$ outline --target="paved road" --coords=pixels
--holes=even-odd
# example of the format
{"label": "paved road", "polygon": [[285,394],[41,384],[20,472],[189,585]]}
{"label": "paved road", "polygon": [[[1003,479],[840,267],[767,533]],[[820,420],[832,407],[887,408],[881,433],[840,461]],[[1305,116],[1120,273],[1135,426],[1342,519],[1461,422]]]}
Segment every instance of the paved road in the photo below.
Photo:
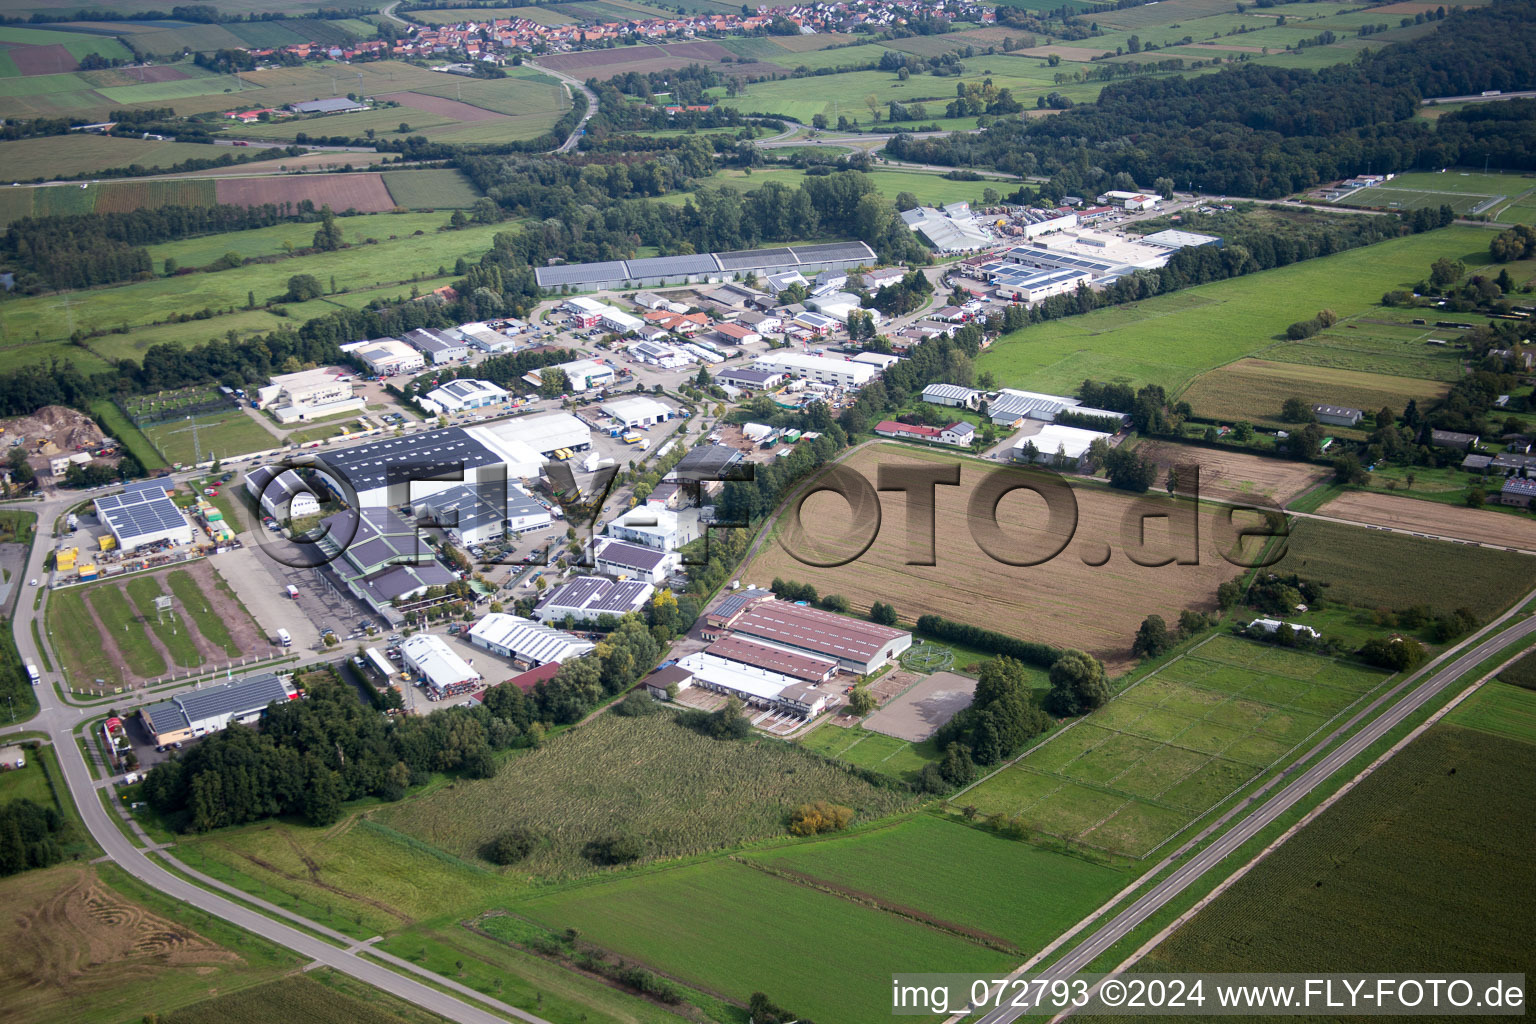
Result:
{"label": "paved road", "polygon": [[[1065,979],[1078,973],[1209,872],[1218,867],[1223,860],[1297,804],[1356,757],[1482,661],[1536,632],[1536,617],[1521,619],[1510,627],[1499,628],[1517,616],[1518,605],[1478,635],[1486,636],[1450,660],[1437,659],[1438,669],[1433,664],[1378,699],[1314,748],[1314,752],[1334,741],[1335,737],[1409,686],[1417,686],[1293,780],[1209,846],[1200,851],[1040,975],[1050,980]],[[981,1017],[977,1024],[1011,1024],[1027,1011],[1004,1006]],[[1280,775],[1283,780],[1299,769],[1300,762]]]}
{"label": "paved road", "polygon": [[588,122],[599,108],[599,101],[595,92],[588,87],[580,80],[550,68],[530,62],[531,66],[562,81],[570,89],[580,90],[586,97],[588,106],[585,114],[575,127],[563,144],[550,152],[569,152],[575,149]]}
{"label": "paved road", "polygon": [[1465,102],[1485,102],[1536,97],[1536,90],[1504,92],[1494,96],[1488,96],[1479,94],[1428,98],[1421,101],[1423,105]]}
{"label": "paved road", "polygon": [[[73,735],[87,719],[101,714],[102,708],[71,705],[51,686],[52,671],[37,689],[40,711],[33,719],[6,732],[44,732],[52,743],[62,769],[64,781],[92,837],[111,860],[144,883],[173,898],[186,902],[319,964],[323,964],[461,1024],[503,1024],[505,1019],[362,956],[362,943],[345,950],[209,891],[171,873],[126,838],[101,802],[96,781]],[[45,577],[43,559],[52,546],[50,535],[55,518],[81,499],[79,493],[68,493],[20,506],[38,512],[38,538],[22,578]],[[32,628],[34,620],[42,630],[42,609],[33,609],[34,589],[23,589],[12,628],[23,661],[41,664]],[[476,997],[529,1024],[548,1024],[542,1019],[487,997]],[[402,969],[413,971],[451,988],[454,984],[410,963],[391,959]]]}

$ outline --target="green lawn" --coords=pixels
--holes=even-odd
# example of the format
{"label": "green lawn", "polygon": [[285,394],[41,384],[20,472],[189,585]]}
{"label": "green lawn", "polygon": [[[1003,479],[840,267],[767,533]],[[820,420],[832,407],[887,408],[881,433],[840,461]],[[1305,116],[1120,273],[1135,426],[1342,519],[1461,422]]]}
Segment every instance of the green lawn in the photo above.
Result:
{"label": "green lawn", "polygon": [[[318,226],[318,222],[281,224],[262,228],[206,235],[147,246],[157,271],[163,271],[165,258],[172,258],[182,267],[198,267],[207,265],[232,252],[244,258],[282,256],[289,248],[302,249],[311,245]],[[357,244],[372,238],[383,244],[411,238],[416,232],[435,233],[445,222],[444,217],[434,213],[377,213],[338,217],[337,222],[346,243]]]}
{"label": "green lawn", "polygon": [[102,679],[109,687],[122,685],[122,671],[98,640],[99,631],[84,603],[86,590],[79,586],[53,591],[47,601],[46,625],[51,645],[62,661],[60,667],[70,687],[91,688],[95,679]]}
{"label": "green lawn", "polygon": [[[777,1003],[812,1018],[848,1024],[873,1024],[890,1020],[889,974],[900,970],[989,972],[1016,965],[1015,958],[936,929],[784,880],[726,859],[656,873],[617,878],[606,884],[583,886],[516,904],[509,908],[554,930],[576,927],[583,939],[671,975],[686,983],[744,1003],[754,991],[763,991]],[[495,934],[495,917],[481,923]]]}
{"label": "green lawn", "polygon": [[430,208],[447,209],[472,207],[481,194],[463,174],[455,168],[420,171],[390,171],[382,173],[384,182],[397,205],[417,209]]}
{"label": "green lawn", "polygon": [[[150,641],[145,630],[145,622],[135,611],[117,582],[107,582],[87,588],[86,596],[101,622],[102,628],[112,638],[131,671],[140,678],[158,677],[168,671],[164,658]],[[90,638],[99,634],[94,630],[78,635],[88,643]],[[70,644],[67,636],[63,643]]]}
{"label": "green lawn", "polygon": [[114,437],[150,472],[166,467],[167,463],[144,435],[123,414],[110,399],[99,399],[92,402],[90,407],[92,414],[100,419],[106,431]]}
{"label": "green lawn", "polygon": [[1447,716],[1446,721],[1456,725],[1527,744],[1536,745],[1536,691],[1495,680],[1486,684],[1470,698]]}
{"label": "green lawn", "polygon": [[1067,394],[1085,379],[1161,385],[1173,392],[1204,371],[1242,357],[1256,354],[1273,345],[1289,323],[1328,307],[1344,318],[1374,307],[1384,291],[1409,285],[1423,276],[1432,260],[1448,254],[1477,267],[1488,262],[1486,231],[1464,227],[1452,227],[1382,243],[1261,273],[1200,286],[1141,302],[1041,324],[1006,335],[977,360],[978,371],[991,371],[1005,385]]}
{"label": "green lawn", "polygon": [[197,416],[196,446],[191,425],[186,419],[175,419],[143,428],[145,434],[170,463],[192,465],[200,445],[201,459],[232,457],[281,447],[282,442],[240,409]]}
{"label": "green lawn", "polygon": [[[1129,877],[1116,869],[999,836],[952,820],[920,815],[897,825],[843,837],[833,837],[746,855],[751,860],[808,877],[812,884],[830,884],[859,896],[919,912],[924,918],[956,931],[975,930],[1013,945],[1027,956],[1040,949],[1125,885]],[[997,887],[1006,878],[1006,897]]]}
{"label": "green lawn", "polygon": [[177,666],[188,668],[200,665],[203,661],[193,637],[189,631],[189,624],[174,610],[162,617],[156,613],[154,599],[165,594],[157,577],[142,575],[129,580],[125,589],[143,620],[148,622],[155,635],[166,649]]}

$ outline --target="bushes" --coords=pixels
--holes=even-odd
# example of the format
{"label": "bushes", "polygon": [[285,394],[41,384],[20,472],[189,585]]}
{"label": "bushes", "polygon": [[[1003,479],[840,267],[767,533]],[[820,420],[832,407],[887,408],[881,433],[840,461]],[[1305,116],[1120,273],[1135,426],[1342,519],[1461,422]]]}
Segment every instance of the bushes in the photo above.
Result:
{"label": "bushes", "polygon": [[638,838],[620,834],[614,834],[590,841],[583,846],[582,854],[588,861],[601,866],[612,866],[631,862],[639,859],[644,853],[643,845]]}
{"label": "bushes", "polygon": [[535,830],[527,827],[519,826],[505,832],[495,838],[485,849],[484,855],[487,860],[500,865],[509,865],[522,861],[539,845],[543,837]]}
{"label": "bushes", "polygon": [[896,625],[898,620],[897,612],[892,604],[876,601],[871,605],[870,620],[878,624],[892,626]]}
{"label": "bushes", "polygon": [[638,688],[631,691],[624,699],[613,706],[612,713],[624,717],[641,717],[654,714],[659,710],[655,700],[642,688]]}
{"label": "bushes", "polygon": [[791,817],[788,827],[790,834],[798,836],[807,836],[844,830],[855,815],[851,808],[821,801],[799,806]]}
{"label": "bushes", "polygon": [[1398,672],[1411,670],[1423,662],[1425,655],[1424,647],[1417,641],[1408,637],[1393,636],[1376,638],[1367,641],[1357,652],[1362,659],[1371,664]]}
{"label": "bushes", "polygon": [[743,705],[736,697],[730,697],[724,706],[713,712],[691,710],[678,715],[678,723],[713,739],[743,739],[750,733],[750,724],[742,713]]}
{"label": "bushes", "polygon": [[1079,650],[1066,650],[1050,669],[1051,689],[1048,698],[1048,705],[1055,715],[1076,716],[1102,706],[1110,698],[1110,689],[1103,665],[1087,653]]}
{"label": "bushes", "polygon": [[[965,760],[987,765],[998,763],[1049,727],[1051,721],[1042,710],[1034,705],[1028,681],[1020,664],[1010,658],[994,658],[983,667],[971,704],[937,731],[934,742],[947,748],[958,744],[966,753]],[[952,763],[938,769],[947,776],[961,774],[960,766]],[[919,779],[924,788],[931,788],[933,779]]]}
{"label": "bushes", "polygon": [[959,644],[989,653],[1000,655],[1043,668],[1049,668],[1060,657],[1061,651],[1049,645],[1022,640],[1000,633],[948,620],[936,615],[927,614],[919,617],[916,626],[917,632],[932,639]]}

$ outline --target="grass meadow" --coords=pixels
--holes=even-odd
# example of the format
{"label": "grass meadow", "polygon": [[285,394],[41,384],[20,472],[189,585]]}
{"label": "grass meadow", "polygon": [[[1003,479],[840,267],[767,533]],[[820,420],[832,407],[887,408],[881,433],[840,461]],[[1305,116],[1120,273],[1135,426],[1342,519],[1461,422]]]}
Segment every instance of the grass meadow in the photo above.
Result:
{"label": "grass meadow", "polygon": [[280,446],[282,442],[255,419],[237,408],[197,416],[195,442],[191,423],[184,419],[174,419],[141,428],[146,436],[166,460],[172,464],[192,465],[200,455],[202,461],[217,456],[222,458],[269,450]]}
{"label": "grass meadow", "polygon": [[922,814],[899,824],[845,836],[827,837],[745,855],[748,860],[803,878],[806,884],[845,890],[856,899],[915,912],[930,923],[953,930],[980,932],[1032,955],[1124,886],[1130,877],[1115,868],[1009,839],[955,821]]}
{"label": "grass meadow", "polygon": [[1137,971],[1413,971],[1428,963],[1455,963],[1467,971],[1525,971],[1536,937],[1536,889],[1527,883],[1533,865],[1528,825],[1536,811],[1536,790],[1527,784],[1533,745],[1442,722],[1401,752],[1259,864],[1148,955]]}
{"label": "grass meadow", "polygon": [[1526,744],[1536,746],[1536,691],[1500,681],[1494,681],[1484,685],[1479,691],[1447,716],[1446,721],[1470,729]]}
{"label": "grass meadow", "polygon": [[1051,392],[1069,392],[1087,378],[1139,385],[1155,382],[1174,393],[1206,370],[1261,352],[1282,338],[1286,325],[1331,307],[1342,319],[1375,307],[1384,291],[1409,286],[1424,276],[1434,259],[1449,254],[1474,267],[1488,263],[1486,231],[1468,227],[1452,227],[1381,243],[1261,273],[1192,288],[1140,302],[1032,326],[1005,336],[977,359],[978,370],[993,372],[1002,384]]}
{"label": "grass meadow", "polygon": [[585,940],[706,991],[743,1003],[755,990],[807,1017],[849,1024],[871,1024],[890,1020],[889,975],[894,971],[991,971],[1015,966],[1015,957],[923,924],[818,891],[727,859],[568,889],[512,905],[507,909],[557,931],[575,927]]}
{"label": "grass meadow", "polygon": [[265,1024],[272,1021],[324,1021],[328,1024],[440,1024],[442,1018],[327,968],[298,975],[292,975],[238,992],[219,996],[159,1016],[161,1024]]}
{"label": "grass meadow", "polygon": [[1284,763],[1303,744],[1381,683],[1385,675],[1367,668],[1220,635],[1172,661],[1001,772],[952,799],[952,806],[973,805],[982,815],[1016,816],[1026,828],[1113,855],[1144,859],[1174,835],[1263,773]]}
{"label": "grass meadow", "polygon": [[824,723],[799,741],[802,747],[838,760],[900,779],[910,778],[926,764],[937,760],[940,755],[931,742],[915,743],[869,731],[859,727],[844,728]]}

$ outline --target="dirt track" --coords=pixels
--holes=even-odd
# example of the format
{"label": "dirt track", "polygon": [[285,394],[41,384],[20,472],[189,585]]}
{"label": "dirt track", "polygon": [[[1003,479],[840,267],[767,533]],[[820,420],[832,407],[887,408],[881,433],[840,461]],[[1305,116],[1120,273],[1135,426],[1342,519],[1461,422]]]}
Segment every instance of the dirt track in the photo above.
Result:
{"label": "dirt track", "polygon": [[1254,455],[1160,442],[1143,442],[1138,449],[1148,453],[1160,466],[1160,484],[1170,465],[1194,463],[1200,467],[1200,492],[1202,496],[1224,500],[1239,500],[1262,497],[1283,505],[1326,477],[1327,472],[1320,467]]}
{"label": "dirt track", "polygon": [[1331,500],[1318,510],[1319,515],[1414,532],[1457,538],[1536,551],[1536,518],[1369,492],[1349,492]]}

